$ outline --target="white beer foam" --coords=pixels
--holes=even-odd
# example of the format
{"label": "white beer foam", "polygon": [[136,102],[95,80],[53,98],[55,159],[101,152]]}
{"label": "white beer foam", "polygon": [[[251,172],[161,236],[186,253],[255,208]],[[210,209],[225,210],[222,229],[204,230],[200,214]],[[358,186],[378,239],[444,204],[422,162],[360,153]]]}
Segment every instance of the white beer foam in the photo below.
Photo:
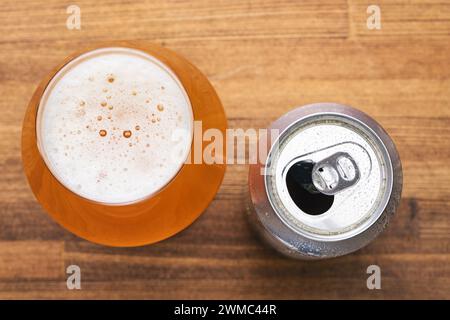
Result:
{"label": "white beer foam", "polygon": [[80,196],[98,202],[109,204],[122,204],[135,202],[150,196],[168,184],[180,170],[189,153],[192,140],[193,116],[190,101],[183,87],[175,75],[160,61],[141,51],[127,48],[102,48],[83,54],[62,68],[50,83],[44,93],[39,107],[37,124],[38,146],[50,171],[66,187]]}

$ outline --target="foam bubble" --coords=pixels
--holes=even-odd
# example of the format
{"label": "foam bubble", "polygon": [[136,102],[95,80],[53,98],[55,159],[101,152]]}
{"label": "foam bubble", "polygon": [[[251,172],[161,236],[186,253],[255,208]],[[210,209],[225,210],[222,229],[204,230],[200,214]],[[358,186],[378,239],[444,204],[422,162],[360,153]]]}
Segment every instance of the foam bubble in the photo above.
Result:
{"label": "foam bubble", "polygon": [[[39,107],[37,127],[38,137],[38,146],[48,167],[60,182],[75,193],[94,201],[111,204],[130,203],[150,196],[166,185],[177,174],[188,154],[192,140],[193,122],[192,109],[186,92],[174,74],[158,60],[138,50],[123,48],[106,48],[92,51],[77,58],[61,69],[51,82],[44,93]],[[177,130],[184,130],[190,138],[180,142],[162,138]],[[181,149],[184,157],[174,159],[171,155],[173,151]],[[65,152],[56,152],[61,149]]]}

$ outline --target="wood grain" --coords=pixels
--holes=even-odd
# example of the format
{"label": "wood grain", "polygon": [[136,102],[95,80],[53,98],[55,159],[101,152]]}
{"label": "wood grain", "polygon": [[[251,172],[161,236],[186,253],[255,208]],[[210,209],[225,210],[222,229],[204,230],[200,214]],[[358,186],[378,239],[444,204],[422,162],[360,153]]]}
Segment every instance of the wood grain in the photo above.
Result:
{"label": "wood grain", "polygon": [[[77,1],[82,13],[82,30],[69,31],[65,27],[67,2],[34,0],[23,2],[4,0],[0,10],[0,105],[2,112],[0,119],[0,273],[0,298],[280,298],[364,298],[369,299],[450,298],[450,2],[441,0],[413,1],[378,1],[382,14],[382,30],[370,31],[365,26],[369,1],[124,1]],[[191,227],[173,238],[152,246],[128,249],[107,248],[86,242],[65,231],[49,218],[34,199],[22,171],[20,155],[21,126],[27,103],[41,79],[67,56],[82,46],[98,41],[141,39],[154,41],[183,55],[208,76],[221,98],[231,127],[262,128],[295,106],[316,102],[331,101],[352,105],[372,115],[384,126],[396,143],[403,163],[404,177],[403,196],[399,210],[387,230],[371,245],[352,255],[321,262],[298,262],[283,258],[261,244],[248,227],[243,213],[247,170],[245,165],[229,165],[221,189],[208,209]],[[68,291],[65,285],[65,266],[76,264],[82,268],[82,291]],[[366,267],[377,263],[382,269],[382,291],[366,289]]]}

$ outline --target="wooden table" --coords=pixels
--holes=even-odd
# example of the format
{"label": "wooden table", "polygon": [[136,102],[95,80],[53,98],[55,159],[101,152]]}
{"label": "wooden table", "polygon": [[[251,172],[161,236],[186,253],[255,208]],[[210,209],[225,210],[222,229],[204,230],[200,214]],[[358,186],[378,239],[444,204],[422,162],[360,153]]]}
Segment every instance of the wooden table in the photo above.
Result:
{"label": "wooden table", "polygon": [[[3,0],[0,7],[0,151],[0,298],[273,298],[277,299],[328,298],[450,298],[450,2],[430,0],[424,1],[380,1],[382,30],[368,30],[366,25],[368,2],[351,0],[305,1],[245,1],[239,0],[205,1],[75,1],[81,9],[81,30],[67,30],[66,25],[68,1],[36,0],[23,2]],[[32,195],[21,168],[20,149],[21,124],[27,103],[41,78],[65,57],[80,47],[97,41],[118,40],[150,40],[175,50],[197,65],[210,79],[221,98],[232,128],[262,128],[295,106],[322,101],[334,101],[358,107],[378,120],[394,138],[402,158],[404,174],[403,198],[396,216],[387,230],[373,243],[355,254],[332,260],[316,262],[293,261],[281,257],[260,243],[246,223],[244,212],[247,166],[229,165],[222,188],[203,216],[188,229],[175,237],[153,246],[124,249],[107,248],[86,242],[63,230],[46,215]],[[67,290],[65,268],[72,264],[80,265],[82,272],[82,290]],[[382,275],[382,290],[368,290],[366,268],[372,264],[380,265]]]}

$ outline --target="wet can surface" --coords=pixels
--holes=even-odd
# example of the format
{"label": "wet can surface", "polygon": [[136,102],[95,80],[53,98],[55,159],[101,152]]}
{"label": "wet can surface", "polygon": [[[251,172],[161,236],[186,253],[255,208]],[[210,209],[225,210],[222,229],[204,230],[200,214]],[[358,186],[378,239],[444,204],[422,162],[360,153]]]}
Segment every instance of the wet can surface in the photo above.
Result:
{"label": "wet can surface", "polygon": [[336,257],[356,251],[371,242],[386,226],[395,211],[400,199],[402,186],[402,170],[398,153],[393,142],[380,125],[367,115],[351,107],[330,103],[320,103],[300,107],[286,114],[274,122],[269,129],[266,136],[259,137],[267,142],[268,156],[263,160],[249,166],[249,196],[248,212],[251,220],[261,235],[276,249],[287,256],[303,259],[316,259]]}

